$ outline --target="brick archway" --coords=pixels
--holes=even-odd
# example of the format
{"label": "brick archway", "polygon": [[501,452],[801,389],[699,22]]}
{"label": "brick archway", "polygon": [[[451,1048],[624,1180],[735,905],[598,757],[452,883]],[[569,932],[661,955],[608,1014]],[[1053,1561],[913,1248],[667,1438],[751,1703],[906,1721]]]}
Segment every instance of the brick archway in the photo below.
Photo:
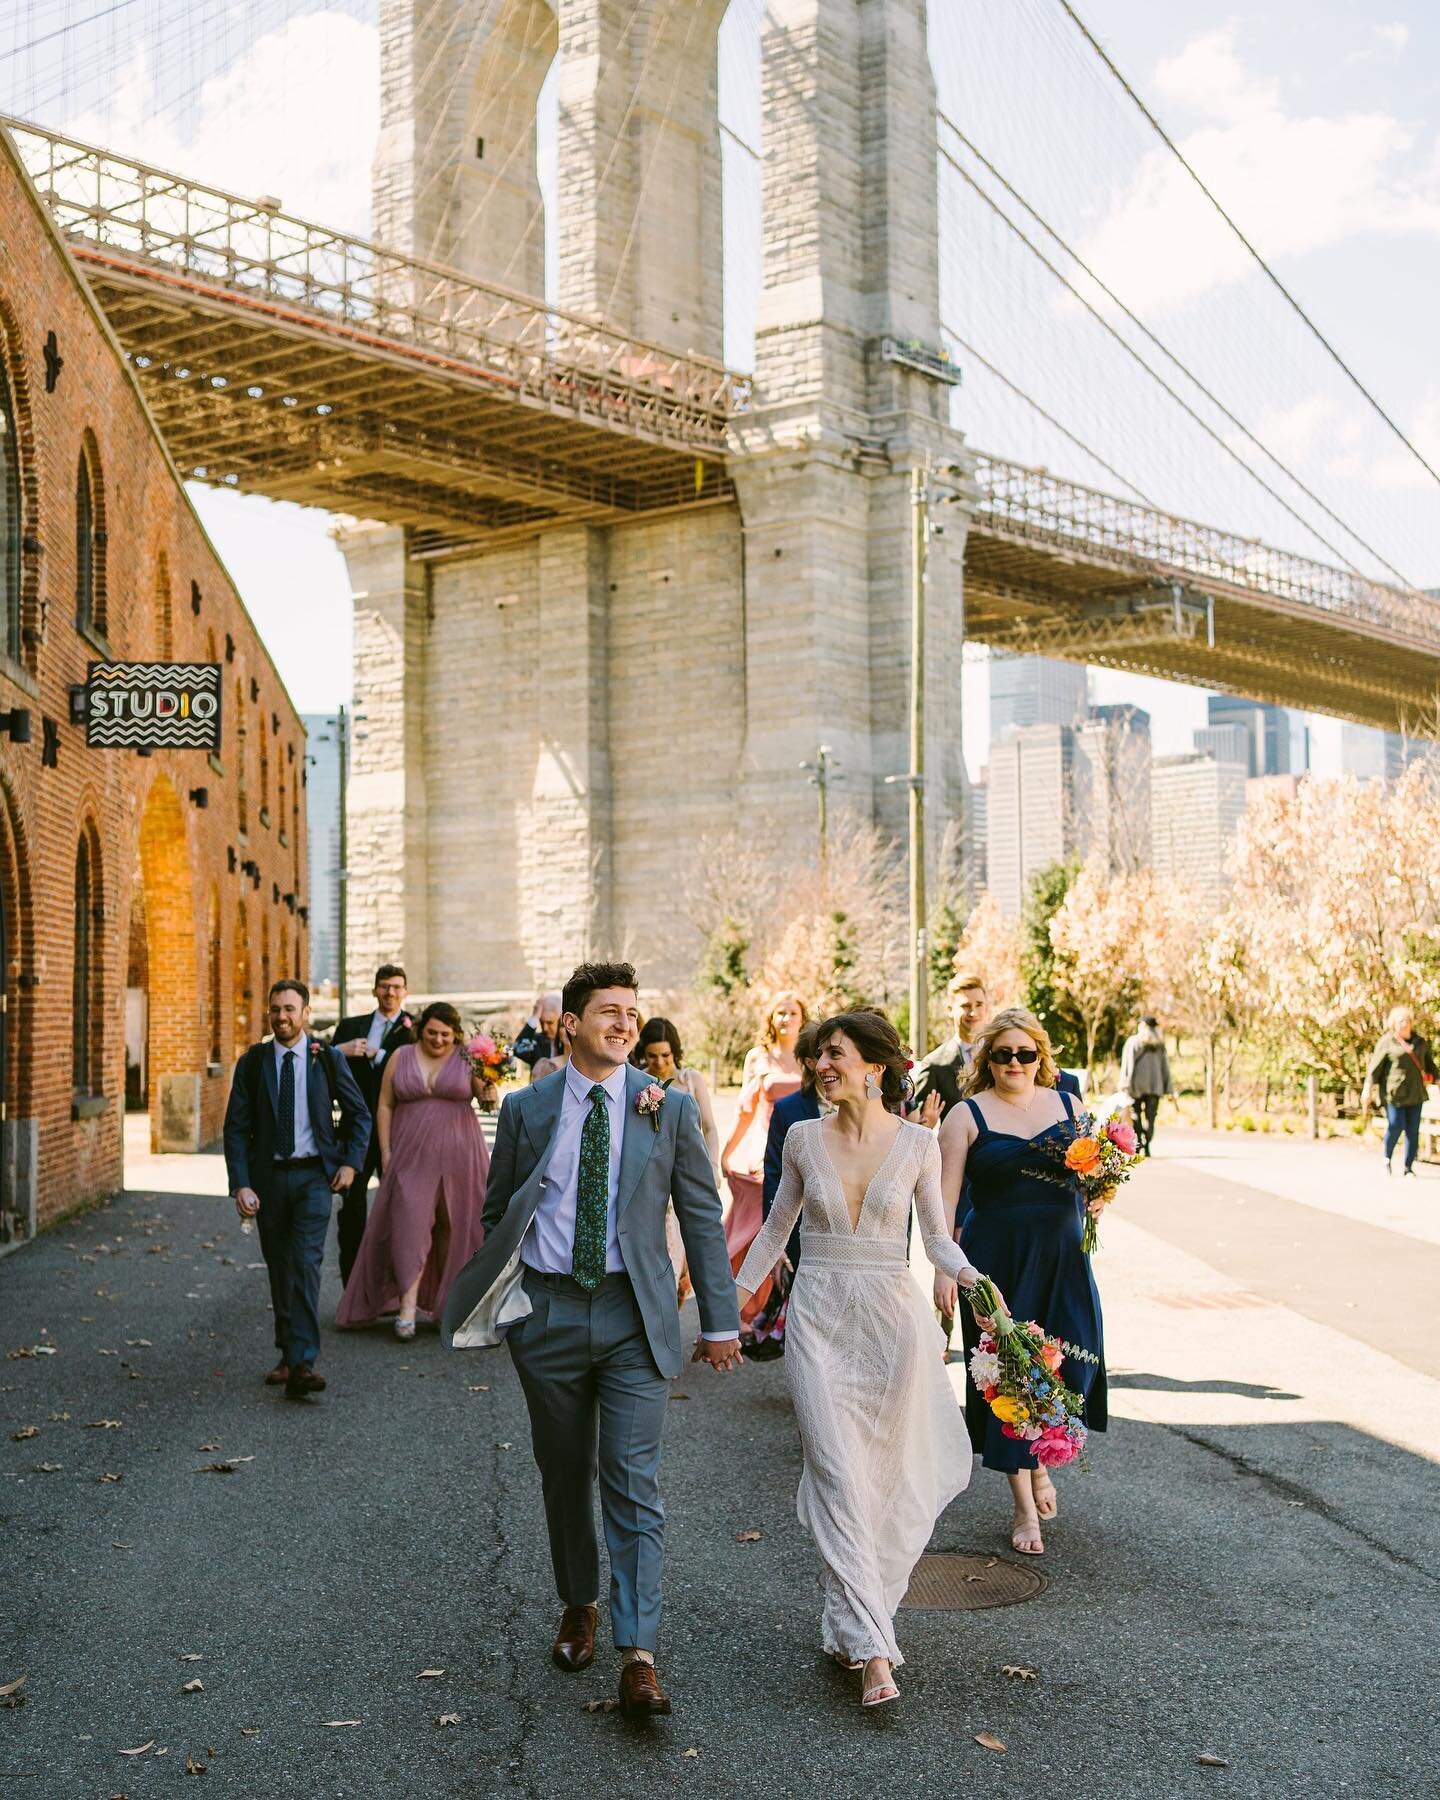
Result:
{"label": "brick archway", "polygon": [[257,1017],[253,1010],[253,975],[249,927],[245,903],[241,899],[237,908],[233,963],[233,1054],[236,1061],[258,1036],[256,1021]]}
{"label": "brick archway", "polygon": [[163,774],[151,786],[140,825],[140,878],[143,884],[148,993],[148,1095],[152,1151],[181,1151],[199,1149],[204,1065],[192,879],[184,816],[175,788]]}
{"label": "brick archway", "polygon": [[26,841],[14,798],[6,781],[0,776],[0,989],[7,1003],[0,1013],[0,1098],[4,1103],[4,1123],[0,1125],[0,1244],[32,1236],[36,1218],[38,1148],[33,1090],[33,1032],[31,975],[34,963],[33,920]]}

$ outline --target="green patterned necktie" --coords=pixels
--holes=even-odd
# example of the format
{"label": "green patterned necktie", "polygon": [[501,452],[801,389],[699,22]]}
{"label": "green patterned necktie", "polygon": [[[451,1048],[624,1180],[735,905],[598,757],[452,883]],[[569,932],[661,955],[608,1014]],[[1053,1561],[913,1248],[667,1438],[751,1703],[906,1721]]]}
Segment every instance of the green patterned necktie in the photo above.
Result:
{"label": "green patterned necktie", "polygon": [[589,1090],[590,1111],[584,1123],[580,1141],[572,1277],[580,1286],[593,1291],[605,1277],[608,1245],[608,1207],[610,1176],[610,1127],[605,1089],[597,1083]]}

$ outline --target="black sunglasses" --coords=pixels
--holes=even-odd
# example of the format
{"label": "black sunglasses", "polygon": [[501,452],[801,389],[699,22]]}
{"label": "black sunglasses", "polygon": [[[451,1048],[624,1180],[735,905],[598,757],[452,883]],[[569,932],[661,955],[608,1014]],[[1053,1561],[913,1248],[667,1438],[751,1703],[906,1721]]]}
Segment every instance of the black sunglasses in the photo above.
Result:
{"label": "black sunglasses", "polygon": [[1006,1046],[992,1049],[988,1057],[989,1062],[1004,1065],[1014,1062],[1026,1067],[1038,1061],[1040,1052],[1033,1048],[1014,1048]]}

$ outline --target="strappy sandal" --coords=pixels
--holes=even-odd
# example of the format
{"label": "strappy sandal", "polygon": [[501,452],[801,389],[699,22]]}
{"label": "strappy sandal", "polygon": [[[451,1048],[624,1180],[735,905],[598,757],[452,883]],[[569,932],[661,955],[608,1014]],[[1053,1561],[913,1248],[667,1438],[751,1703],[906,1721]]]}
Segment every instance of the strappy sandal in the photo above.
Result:
{"label": "strappy sandal", "polygon": [[[1042,1489],[1034,1493],[1037,1516],[1041,1522],[1050,1522],[1058,1517],[1058,1493],[1053,1480],[1047,1479]],[[1050,1511],[1041,1510],[1047,1503]]]}
{"label": "strappy sandal", "polygon": [[394,1327],[396,1337],[402,1341],[408,1341],[413,1340],[416,1334],[416,1321],[413,1317],[409,1319],[397,1317]]}
{"label": "strappy sandal", "polygon": [[899,1691],[892,1681],[880,1684],[865,1691],[861,1698],[860,1705],[865,1709],[871,1709],[898,1701],[900,1697]]}
{"label": "strappy sandal", "polygon": [[[1039,1556],[1044,1554],[1043,1538],[1040,1531],[1040,1524],[1038,1516],[1032,1525],[1028,1520],[1013,1523],[1011,1533],[1011,1545],[1016,1552],[1030,1556]],[[1020,1541],[1022,1537],[1028,1538],[1032,1536],[1039,1542],[1039,1548],[1028,1548],[1026,1544]]]}

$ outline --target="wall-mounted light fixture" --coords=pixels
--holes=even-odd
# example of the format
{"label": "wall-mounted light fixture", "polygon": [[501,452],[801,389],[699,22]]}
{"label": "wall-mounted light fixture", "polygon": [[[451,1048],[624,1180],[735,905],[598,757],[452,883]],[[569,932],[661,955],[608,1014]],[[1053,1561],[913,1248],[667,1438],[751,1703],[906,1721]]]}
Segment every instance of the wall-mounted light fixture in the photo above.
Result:
{"label": "wall-mounted light fixture", "polygon": [[31,742],[31,714],[28,709],[16,708],[8,712],[0,713],[0,733],[7,734],[13,743],[22,744]]}
{"label": "wall-mounted light fixture", "polygon": [[88,712],[87,701],[87,687],[83,684],[71,684],[67,689],[69,708],[69,721],[73,724],[85,724]]}

